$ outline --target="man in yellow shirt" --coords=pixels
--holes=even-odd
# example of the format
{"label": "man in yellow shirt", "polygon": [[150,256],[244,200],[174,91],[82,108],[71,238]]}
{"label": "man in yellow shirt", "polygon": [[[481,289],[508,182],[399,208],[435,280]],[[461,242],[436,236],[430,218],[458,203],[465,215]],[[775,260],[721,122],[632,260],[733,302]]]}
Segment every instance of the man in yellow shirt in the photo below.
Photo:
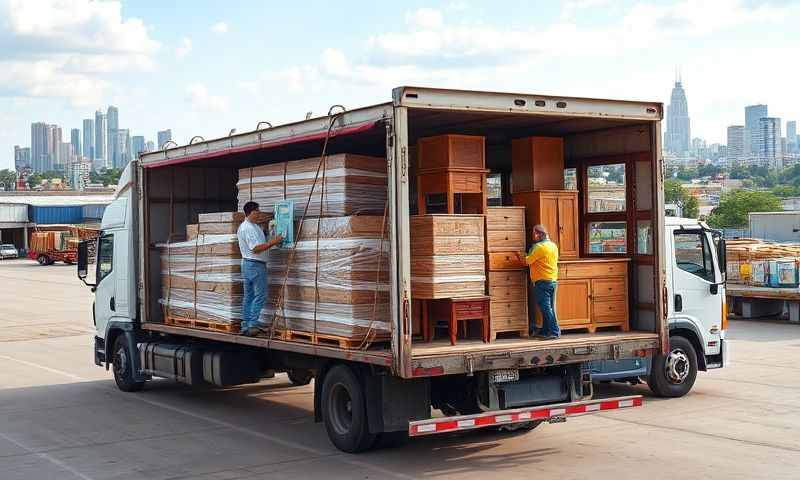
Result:
{"label": "man in yellow shirt", "polygon": [[[543,323],[539,334],[546,339],[555,339],[560,337],[560,330],[555,311],[555,303],[558,275],[558,260],[559,254],[557,245],[548,239],[547,231],[543,225],[534,225],[532,235],[534,243],[525,258],[525,262],[529,265],[530,280],[533,286],[535,303],[541,312]],[[531,311],[530,328],[531,334],[535,334],[535,314]]]}

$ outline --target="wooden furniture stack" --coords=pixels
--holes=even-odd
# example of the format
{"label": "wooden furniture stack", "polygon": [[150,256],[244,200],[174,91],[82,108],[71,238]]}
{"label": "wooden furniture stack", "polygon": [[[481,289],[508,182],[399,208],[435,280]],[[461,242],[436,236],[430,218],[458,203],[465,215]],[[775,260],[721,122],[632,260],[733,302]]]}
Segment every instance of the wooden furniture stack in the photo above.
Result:
{"label": "wooden furniture stack", "polygon": [[442,135],[418,139],[417,150],[418,165],[417,172],[418,213],[424,216],[427,212],[427,195],[444,193],[448,215],[456,213],[456,195],[460,196],[461,206],[460,213],[485,214],[487,199],[486,175],[488,171],[485,167],[485,139],[481,136],[455,135]]}
{"label": "wooden furniture stack", "polygon": [[[537,224],[545,225],[550,238],[559,248],[559,277],[556,298],[556,312],[561,330],[584,329],[592,332],[601,327],[618,327],[626,332],[629,328],[628,293],[628,259],[580,259],[579,218],[578,191],[564,190],[564,156],[563,139],[547,137],[527,137],[512,141],[512,200],[514,205],[525,206],[526,240],[530,240],[532,227]],[[541,326],[541,314],[536,308],[536,324]]]}
{"label": "wooden furniture stack", "polygon": [[527,267],[524,262],[525,250],[525,207],[488,207],[486,218],[487,271],[488,291],[491,300],[491,340],[495,339],[498,333],[514,331],[524,337],[528,335],[527,282]]}

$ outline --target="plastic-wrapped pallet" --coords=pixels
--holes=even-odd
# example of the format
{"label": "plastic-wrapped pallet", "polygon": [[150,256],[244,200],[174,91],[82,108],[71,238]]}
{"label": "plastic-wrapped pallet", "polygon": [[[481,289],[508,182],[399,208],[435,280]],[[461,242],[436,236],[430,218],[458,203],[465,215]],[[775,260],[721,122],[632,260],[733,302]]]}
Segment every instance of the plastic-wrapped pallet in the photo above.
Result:
{"label": "plastic-wrapped pallet", "polygon": [[359,342],[368,336],[372,340],[386,340],[390,332],[389,307],[389,258],[390,246],[386,234],[388,227],[383,216],[350,216],[337,218],[305,219],[301,229],[298,221],[295,227],[296,242],[293,248],[276,247],[270,250],[268,261],[269,298],[265,309],[270,316],[275,313],[275,329],[281,332],[329,335]]}
{"label": "plastic-wrapped pallet", "polygon": [[[387,197],[387,161],[382,158],[348,154],[327,155],[324,166],[318,170],[321,161],[318,157],[246,168],[239,171],[238,192],[239,210],[249,200],[259,203],[261,211],[272,212],[276,202],[282,200],[294,200],[294,218],[302,217],[310,195],[309,211],[306,217],[330,217],[375,214],[382,215]],[[319,204],[324,194],[324,203]]]}

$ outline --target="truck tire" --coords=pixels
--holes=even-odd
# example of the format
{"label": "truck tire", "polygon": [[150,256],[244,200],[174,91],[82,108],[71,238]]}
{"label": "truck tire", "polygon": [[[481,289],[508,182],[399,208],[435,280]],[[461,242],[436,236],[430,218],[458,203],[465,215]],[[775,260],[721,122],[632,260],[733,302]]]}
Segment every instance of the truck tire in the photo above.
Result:
{"label": "truck tire", "polygon": [[50,264],[50,260],[48,256],[43,254],[39,254],[37,258],[38,263],[43,266],[48,265]]}
{"label": "truck tire", "polygon": [[358,379],[351,369],[344,365],[336,365],[328,371],[324,378],[322,389],[321,407],[323,420],[330,440],[339,450],[349,453],[356,453],[371,449],[377,436],[369,431],[364,390]]}
{"label": "truck tire", "polygon": [[670,344],[670,351],[668,355],[659,354],[653,358],[653,362],[647,383],[651,390],[658,396],[675,398],[684,396],[690,391],[696,379],[698,368],[697,355],[690,341],[683,336],[674,336],[669,338]]}
{"label": "truck tire", "polygon": [[301,386],[308,385],[313,378],[313,374],[311,370],[303,369],[293,369],[288,371],[287,370],[287,375],[292,384],[296,386]]}
{"label": "truck tire", "polygon": [[114,346],[112,360],[112,365],[115,382],[120,390],[126,392],[136,392],[141,390],[144,385],[144,381],[136,381],[133,376],[132,359],[125,337],[121,335],[116,340]]}

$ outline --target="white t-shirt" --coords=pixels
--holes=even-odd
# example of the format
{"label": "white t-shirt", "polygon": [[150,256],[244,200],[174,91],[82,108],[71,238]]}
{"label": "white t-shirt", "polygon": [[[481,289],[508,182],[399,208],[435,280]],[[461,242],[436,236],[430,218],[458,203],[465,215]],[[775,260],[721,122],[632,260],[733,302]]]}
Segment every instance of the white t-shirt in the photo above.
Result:
{"label": "white t-shirt", "polygon": [[253,253],[253,248],[260,244],[266,243],[265,235],[259,226],[250,222],[249,220],[245,219],[238,228],[237,233],[240,251],[242,258],[247,259],[260,261],[266,263],[267,259],[267,250],[260,253]]}

